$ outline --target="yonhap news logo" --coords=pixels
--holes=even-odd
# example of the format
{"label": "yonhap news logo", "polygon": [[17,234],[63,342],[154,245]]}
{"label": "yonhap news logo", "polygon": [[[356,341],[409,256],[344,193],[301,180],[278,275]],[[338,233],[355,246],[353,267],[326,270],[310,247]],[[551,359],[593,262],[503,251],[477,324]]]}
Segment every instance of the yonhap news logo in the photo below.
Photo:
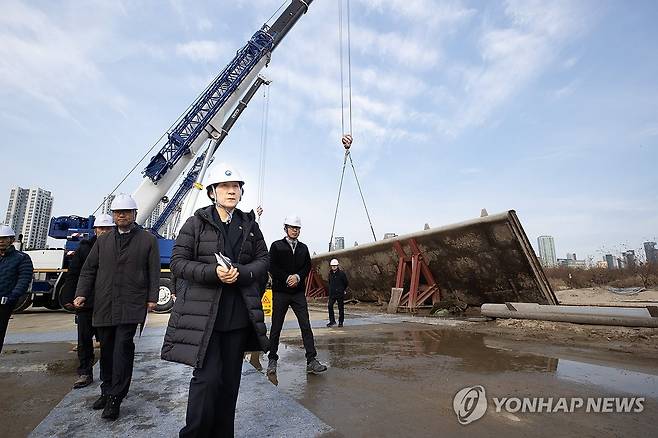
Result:
{"label": "yonhap news logo", "polygon": [[467,387],[457,392],[453,400],[453,408],[457,416],[459,423],[463,425],[467,425],[481,418],[485,413],[488,406],[486,396],[486,392],[483,386],[477,385],[478,386]]}
{"label": "yonhap news logo", "polygon": [[[529,414],[544,413],[548,414],[561,413],[640,413],[644,411],[645,397],[512,397],[491,397],[495,413],[503,412],[514,414]],[[453,408],[457,416],[458,422],[463,425],[467,425],[483,417],[489,407],[485,389],[482,385],[464,387],[454,395],[453,402]]]}

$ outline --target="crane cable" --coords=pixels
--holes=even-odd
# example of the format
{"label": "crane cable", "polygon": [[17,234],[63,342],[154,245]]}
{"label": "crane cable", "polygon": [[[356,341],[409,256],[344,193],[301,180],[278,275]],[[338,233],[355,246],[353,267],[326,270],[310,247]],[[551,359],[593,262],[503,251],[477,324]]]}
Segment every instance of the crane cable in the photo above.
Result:
{"label": "crane cable", "polygon": [[340,181],[335,211],[329,243],[329,251],[331,251],[342,189],[346,164],[349,159],[368,220],[374,241],[377,241],[376,236],[356,171],[350,152],[350,148],[353,140],[352,135],[352,92],[351,69],[351,43],[350,20],[350,1],[346,0],[347,59],[347,98],[348,128],[346,133],[345,124],[346,103],[345,94],[345,83],[343,45],[343,0],[339,1],[339,42],[340,64],[341,98],[341,129],[343,134],[341,139],[345,152]]}
{"label": "crane cable", "polygon": [[[267,133],[269,110],[269,86],[263,90],[263,108],[261,132],[260,158],[259,171],[258,191],[257,198],[257,206],[262,207],[264,195],[265,181],[265,169],[267,145]],[[260,215],[257,215],[257,220],[260,225]]]}

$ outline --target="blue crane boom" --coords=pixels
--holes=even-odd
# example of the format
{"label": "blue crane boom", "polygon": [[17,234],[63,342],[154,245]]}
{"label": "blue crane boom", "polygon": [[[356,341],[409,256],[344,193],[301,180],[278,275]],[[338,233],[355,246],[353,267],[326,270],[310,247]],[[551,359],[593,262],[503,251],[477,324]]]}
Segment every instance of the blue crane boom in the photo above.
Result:
{"label": "blue crane boom", "polygon": [[265,25],[253,35],[244,47],[239,50],[234,58],[201,95],[195,101],[167,135],[167,140],[158,153],[152,157],[143,172],[145,178],[133,195],[139,206],[137,222],[143,224],[174,183],[199,152],[206,140],[220,137],[220,126],[225,118],[236,104],[239,97],[256,78],[257,74],[269,61],[271,53],[300,18],[307,10],[313,0],[293,0],[271,26]]}
{"label": "blue crane boom", "polygon": [[213,139],[206,152],[199,154],[197,158],[174,194],[169,200],[165,207],[152,226],[152,230],[157,234],[174,212],[178,208],[189,192],[193,188],[201,170],[205,157],[209,152],[212,157],[227,135],[252,98],[263,84],[269,85],[269,81],[259,76],[236,107],[224,124],[217,139]]}

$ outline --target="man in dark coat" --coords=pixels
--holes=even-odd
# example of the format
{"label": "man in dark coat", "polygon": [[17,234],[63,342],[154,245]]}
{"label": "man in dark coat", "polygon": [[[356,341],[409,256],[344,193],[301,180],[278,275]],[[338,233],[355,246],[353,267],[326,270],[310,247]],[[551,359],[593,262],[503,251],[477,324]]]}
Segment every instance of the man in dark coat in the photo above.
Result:
{"label": "man in dark coat", "polygon": [[107,214],[101,214],[94,220],[94,229],[95,235],[90,239],[81,240],[68,266],[65,282],[61,292],[62,296],[61,300],[68,309],[71,305],[75,310],[75,320],[77,327],[78,342],[77,347],[77,353],[79,361],[78,378],[73,385],[76,389],[85,387],[93,382],[94,349],[93,342],[95,331],[92,325],[93,293],[82,307],[76,308],[73,304],[77,285],[82,267],[96,241],[98,236],[111,231],[115,225],[111,216]]}
{"label": "man in dark coat", "polygon": [[0,353],[3,346],[8,323],[15,305],[18,299],[27,292],[33,276],[33,266],[30,257],[26,254],[15,249],[13,245],[15,238],[15,233],[11,227],[4,225],[0,225]]}
{"label": "man in dark coat", "polygon": [[272,243],[269,253],[270,257],[270,272],[272,279],[273,305],[272,312],[272,323],[270,333],[270,348],[267,375],[276,375],[278,359],[278,347],[280,335],[288,308],[292,308],[299,324],[306,353],[307,367],[307,373],[319,374],[326,371],[327,367],[316,359],[317,353],[312,332],[305,293],[306,278],[310,272],[311,266],[310,254],[306,245],[298,240],[301,228],[301,219],[296,216],[287,216],[284,221],[285,237]]}
{"label": "man in dark coat", "polygon": [[269,350],[259,285],[268,269],[267,248],[253,212],[247,214],[236,208],[242,196],[244,181],[232,166],[221,163],[208,168],[206,190],[214,205],[197,210],[181,229],[174,247],[170,264],[173,274],[186,283],[177,292],[177,298],[170,317],[162,349],[162,359],[192,365],[195,369],[190,383],[185,427],[180,432],[180,437],[234,437],[235,410],[239,389],[244,351]]}
{"label": "man in dark coat", "polygon": [[338,260],[334,258],[330,262],[329,285],[329,297],[328,304],[329,322],[326,327],[332,327],[336,325],[334,310],[334,303],[338,302],[339,318],[338,326],[343,328],[344,318],[344,298],[346,290],[348,286],[348,280],[344,271],[340,268]]}
{"label": "man in dark coat", "polygon": [[129,390],[133,367],[135,346],[133,340],[138,325],[145,322],[147,310],[155,308],[159,293],[160,265],[159,247],[155,236],[135,224],[137,205],[130,195],[119,193],[112,202],[111,209],[116,229],[98,238],[82,268],[76,291],[75,306],[80,308],[93,291],[94,297],[92,323],[96,329],[101,345],[101,396],[93,405],[93,409],[103,409],[102,417],[111,420],[118,418],[120,405]]}

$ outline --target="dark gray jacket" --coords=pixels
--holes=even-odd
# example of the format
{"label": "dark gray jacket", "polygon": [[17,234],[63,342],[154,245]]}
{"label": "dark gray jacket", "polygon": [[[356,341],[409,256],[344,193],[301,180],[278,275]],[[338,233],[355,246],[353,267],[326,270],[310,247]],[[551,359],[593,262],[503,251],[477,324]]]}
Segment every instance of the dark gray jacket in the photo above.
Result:
{"label": "dark gray jacket", "polygon": [[[199,368],[203,366],[206,352],[216,319],[223,287],[216,273],[217,262],[214,253],[224,252],[224,238],[218,226],[212,219],[212,211],[214,205],[197,210],[181,229],[173,249],[170,266],[174,276],[185,281],[185,285],[177,291],[177,298],[168,323],[161,354],[162,359],[185,364]],[[253,212],[245,213],[236,209],[233,215],[239,215],[242,223],[242,233],[240,251],[235,264],[239,272],[238,280],[233,285],[237,287],[247,308],[251,324],[254,330],[246,351],[261,350],[266,352],[269,348],[259,287],[259,283],[267,271],[269,263],[267,248]]]}
{"label": "dark gray jacket", "polygon": [[130,231],[130,240],[122,251],[120,247],[118,230],[114,230],[99,237],[93,246],[81,270],[76,290],[76,297],[81,296],[88,299],[94,293],[92,325],[97,327],[112,326],[123,324],[141,324],[146,320],[147,302],[157,302],[159,293],[159,284],[161,267],[158,243],[154,235],[137,226]]}

